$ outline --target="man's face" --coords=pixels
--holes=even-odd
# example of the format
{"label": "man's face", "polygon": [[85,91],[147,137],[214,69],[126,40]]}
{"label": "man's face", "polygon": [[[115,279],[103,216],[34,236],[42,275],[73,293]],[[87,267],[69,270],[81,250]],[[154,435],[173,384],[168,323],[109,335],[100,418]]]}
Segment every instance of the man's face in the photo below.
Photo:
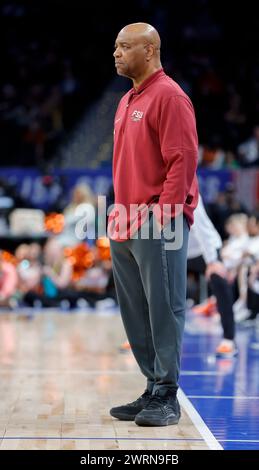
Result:
{"label": "man's face", "polygon": [[143,38],[139,37],[134,37],[129,33],[124,32],[120,32],[116,40],[115,45],[115,50],[114,54],[115,62],[115,66],[119,75],[125,76],[129,78],[134,78],[142,74],[145,69],[146,65],[146,46]]}

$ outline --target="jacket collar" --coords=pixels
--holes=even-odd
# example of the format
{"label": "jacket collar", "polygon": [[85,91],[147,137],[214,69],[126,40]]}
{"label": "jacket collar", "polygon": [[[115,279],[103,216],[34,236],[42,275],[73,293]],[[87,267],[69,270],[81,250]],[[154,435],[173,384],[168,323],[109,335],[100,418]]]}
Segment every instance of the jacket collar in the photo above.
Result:
{"label": "jacket collar", "polygon": [[165,75],[163,68],[161,68],[149,76],[146,80],[145,79],[137,89],[133,88],[131,89],[131,93],[134,94],[139,94],[146,88],[152,84],[159,78],[164,75]]}

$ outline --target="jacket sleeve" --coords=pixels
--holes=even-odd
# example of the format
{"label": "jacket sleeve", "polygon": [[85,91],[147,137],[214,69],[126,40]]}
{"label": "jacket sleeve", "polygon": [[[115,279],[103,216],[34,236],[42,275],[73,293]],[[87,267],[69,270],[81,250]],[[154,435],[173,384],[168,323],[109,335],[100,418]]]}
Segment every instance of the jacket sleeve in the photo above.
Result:
{"label": "jacket sleeve", "polygon": [[192,197],[192,193],[191,189],[196,177],[196,173],[198,157],[198,142],[194,110],[191,101],[186,97],[181,95],[177,95],[171,97],[163,104],[158,124],[161,153],[166,166],[166,176],[161,194],[158,202],[162,212],[164,204],[180,204],[191,203]]}
{"label": "jacket sleeve", "polygon": [[195,238],[200,248],[200,251],[204,259],[206,264],[218,261],[218,255],[217,250],[221,248],[222,242],[219,234],[209,218],[204,207],[203,202],[201,196],[199,196],[198,204],[195,210],[194,224],[193,225],[190,232],[190,243],[194,237]]}

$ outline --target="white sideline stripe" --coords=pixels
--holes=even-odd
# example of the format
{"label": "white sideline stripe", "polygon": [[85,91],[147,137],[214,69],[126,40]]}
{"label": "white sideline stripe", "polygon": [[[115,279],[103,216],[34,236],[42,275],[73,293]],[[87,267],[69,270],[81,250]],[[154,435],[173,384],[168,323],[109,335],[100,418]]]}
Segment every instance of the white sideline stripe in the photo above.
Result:
{"label": "white sideline stripe", "polygon": [[209,429],[199,414],[190,401],[180,388],[178,391],[178,397],[180,402],[183,407],[196,428],[199,432],[211,450],[223,450],[223,448]]}
{"label": "white sideline stripe", "polygon": [[185,370],[181,371],[181,375],[192,376],[192,375],[205,376],[216,376],[225,375],[225,373],[224,372],[210,371],[183,371]]}
{"label": "white sideline stripe", "polygon": [[211,396],[193,395],[187,395],[188,398],[192,398],[209,399],[236,399],[253,400],[259,400],[259,396],[217,396],[219,395]]}

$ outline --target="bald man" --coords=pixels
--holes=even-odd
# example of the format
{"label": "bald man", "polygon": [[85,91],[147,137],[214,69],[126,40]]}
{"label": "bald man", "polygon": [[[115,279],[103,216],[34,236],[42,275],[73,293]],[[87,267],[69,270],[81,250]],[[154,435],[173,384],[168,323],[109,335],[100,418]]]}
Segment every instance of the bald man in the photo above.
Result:
{"label": "bald man", "polygon": [[[115,284],[123,322],[134,355],[147,381],[146,390],[136,401],[110,409],[111,415],[117,419],[134,421],[139,426],[162,426],[179,423],[180,408],[177,398],[181,346],[185,315],[186,283],[186,264],[189,229],[193,221],[193,212],[198,202],[198,191],[196,173],[198,146],[194,112],[191,101],[183,91],[163,70],[160,60],[160,38],[158,33],[150,24],[136,23],[124,27],[117,36],[114,55],[117,73],[133,80],[133,88],[122,97],[117,110],[114,123],[114,142],[113,173],[115,205],[109,216],[108,232],[111,240],[111,249]],[[176,243],[167,243],[175,239]],[[143,237],[143,227],[146,231]]]}

